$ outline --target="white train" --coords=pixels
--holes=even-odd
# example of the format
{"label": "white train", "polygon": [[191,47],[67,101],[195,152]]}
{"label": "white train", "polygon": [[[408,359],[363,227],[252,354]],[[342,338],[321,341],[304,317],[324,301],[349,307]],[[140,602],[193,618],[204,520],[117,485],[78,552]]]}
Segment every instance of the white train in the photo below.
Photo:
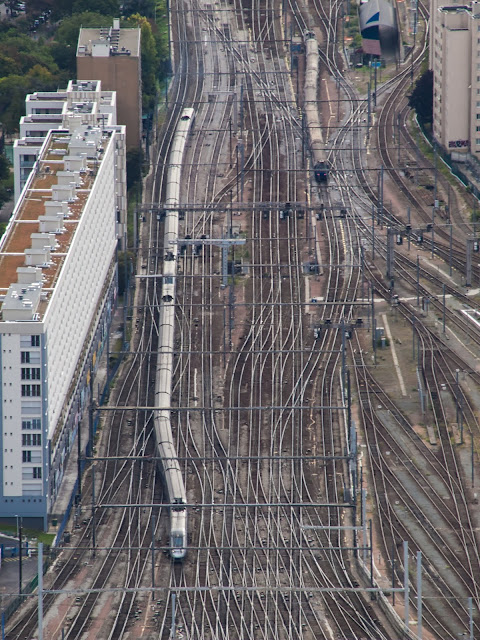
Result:
{"label": "white train", "polygon": [[188,108],[183,110],[178,123],[168,161],[168,168],[165,207],[166,211],[164,233],[163,277],[159,315],[159,329],[155,397],[156,405],[163,409],[154,412],[154,423],[158,454],[163,459],[162,468],[170,507],[170,530],[169,549],[172,560],[179,561],[184,559],[187,549],[187,515],[185,487],[171,428],[171,400],[173,364],[176,278],[177,269],[180,183],[183,158],[187,139],[194,122],[194,109]]}
{"label": "white train", "polygon": [[319,73],[318,69],[319,63],[318,44],[314,34],[308,31],[305,35],[306,67],[305,73],[304,92],[305,102],[304,107],[305,115],[313,160],[314,178],[319,183],[324,183],[328,182],[329,166],[322,134],[317,99],[317,90]]}

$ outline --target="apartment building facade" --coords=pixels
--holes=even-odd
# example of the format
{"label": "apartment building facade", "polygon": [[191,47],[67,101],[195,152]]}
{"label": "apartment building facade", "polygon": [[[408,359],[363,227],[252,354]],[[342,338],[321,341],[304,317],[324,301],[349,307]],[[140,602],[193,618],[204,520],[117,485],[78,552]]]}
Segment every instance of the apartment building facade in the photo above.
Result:
{"label": "apartment building facade", "polygon": [[81,125],[71,130],[49,130],[0,244],[0,456],[0,512],[3,520],[22,516],[26,525],[45,528],[63,479],[69,454],[74,444],[80,422],[89,400],[89,380],[103,346],[116,296],[116,250],[123,228],[119,221],[126,213],[119,210],[118,183],[126,182],[125,159],[125,127],[118,125],[107,127]]}
{"label": "apartment building facade", "polygon": [[46,136],[51,129],[59,129],[72,130],[77,126],[84,125],[96,125],[109,126],[117,124],[116,107],[116,93],[112,91],[104,91],[99,80],[89,80],[81,81],[73,80],[68,83],[67,89],[54,92],[37,92],[26,96],[25,103],[26,115],[20,119],[19,138],[14,144],[14,191],[15,203],[19,198],[22,190],[34,165]]}
{"label": "apartment building facade", "polygon": [[469,155],[480,160],[480,10],[476,2],[469,5],[443,4],[437,0],[432,2],[432,12],[429,61],[434,77],[433,120],[433,134],[438,143],[457,161],[465,160]]}

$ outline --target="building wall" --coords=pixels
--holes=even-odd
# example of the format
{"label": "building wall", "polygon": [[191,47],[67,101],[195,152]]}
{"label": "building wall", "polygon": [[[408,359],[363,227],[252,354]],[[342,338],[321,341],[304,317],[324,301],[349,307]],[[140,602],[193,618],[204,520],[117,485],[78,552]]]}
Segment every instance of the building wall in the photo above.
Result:
{"label": "building wall", "polygon": [[32,144],[34,139],[30,140],[28,145],[24,144],[22,140],[16,140],[13,147],[14,161],[14,201],[18,202],[23,188],[26,183],[34,165],[44,141],[42,138],[37,138],[36,144]]}
{"label": "building wall", "polygon": [[[18,514],[31,526],[47,526],[48,516],[60,488],[69,453],[73,447],[78,426],[88,402],[88,376],[105,338],[116,296],[115,255],[117,245],[119,196],[118,181],[125,177],[125,127],[110,127],[110,135],[100,133],[103,148],[94,181],[43,316],[37,321],[6,321],[6,311],[0,324],[0,403],[2,410],[0,417],[0,518],[13,520]],[[82,138],[80,134],[71,144],[81,153]],[[31,173],[26,188],[31,188],[35,176]]]}
{"label": "building wall", "polygon": [[454,159],[460,160],[468,155],[480,158],[480,38],[478,4],[458,5],[440,0],[432,0],[429,62],[434,74],[434,114],[433,130],[435,138]]}
{"label": "building wall", "polygon": [[[49,443],[48,445],[46,407],[48,392],[48,376],[44,335],[40,331],[44,328],[38,323],[0,323],[1,374],[1,401],[2,409],[0,438],[1,454],[1,471],[0,514],[5,515],[24,515],[45,520],[47,505]],[[26,385],[32,390],[34,385],[39,387],[39,394],[34,396],[24,395]],[[22,379],[22,370],[25,378],[25,371],[36,372],[35,379]]]}
{"label": "building wall", "polygon": [[480,159],[480,17],[476,13],[471,19],[470,35],[471,39],[471,69],[470,110],[471,115],[470,122],[470,129],[471,151],[474,156]]}
{"label": "building wall", "polygon": [[106,57],[82,56],[77,56],[77,76],[79,80],[95,77],[101,81],[103,90],[117,91],[117,123],[126,125],[126,131],[127,149],[139,148],[141,141],[141,70],[139,57],[118,55]]}
{"label": "building wall", "polygon": [[50,438],[60,415],[63,403],[82,349],[84,339],[97,307],[90,302],[98,300],[116,247],[116,208],[114,168],[115,135],[112,136],[105,150],[103,160],[76,232],[74,241],[65,262],[46,314],[45,321],[48,341],[49,367],[55,374],[50,381],[49,408]]}
{"label": "building wall", "polygon": [[[470,35],[468,30],[459,28],[458,29],[444,28],[442,42],[443,55],[442,59],[440,123],[441,127],[435,127],[435,135],[445,149],[449,149],[454,141],[469,141],[470,103],[469,87],[470,83]],[[468,145],[457,148],[468,152]]]}

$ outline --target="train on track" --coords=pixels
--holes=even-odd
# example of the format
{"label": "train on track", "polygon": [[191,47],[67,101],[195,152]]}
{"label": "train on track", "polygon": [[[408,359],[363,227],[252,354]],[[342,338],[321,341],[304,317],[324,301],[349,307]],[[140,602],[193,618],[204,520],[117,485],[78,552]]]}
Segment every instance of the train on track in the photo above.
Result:
{"label": "train on track", "polygon": [[308,31],[305,35],[306,68],[305,72],[304,95],[304,106],[305,116],[313,162],[313,167],[314,177],[317,183],[325,185],[328,181],[330,169],[322,133],[318,108],[317,97],[317,89],[319,73],[319,65],[318,44],[314,34]]}
{"label": "train on track", "polygon": [[186,142],[194,124],[195,111],[191,108],[187,108],[182,111],[175,133],[169,156],[165,205],[163,256],[163,274],[159,312],[159,329],[156,378],[155,383],[155,403],[160,409],[154,412],[154,427],[158,454],[162,461],[162,469],[170,510],[169,553],[174,561],[181,561],[186,557],[188,532],[187,523],[186,490],[173,438],[171,422],[171,401],[173,365],[176,280],[179,231],[179,208],[181,172]]}

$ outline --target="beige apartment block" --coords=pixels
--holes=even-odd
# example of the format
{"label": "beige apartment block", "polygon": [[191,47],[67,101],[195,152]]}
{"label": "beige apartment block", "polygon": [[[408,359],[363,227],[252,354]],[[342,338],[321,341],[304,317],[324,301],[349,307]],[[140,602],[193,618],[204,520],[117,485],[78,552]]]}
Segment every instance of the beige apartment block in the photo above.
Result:
{"label": "beige apartment block", "polygon": [[120,28],[119,19],[114,19],[113,26],[99,29],[89,28],[80,29],[77,51],[77,77],[80,81],[93,78],[101,80],[103,90],[117,91],[117,123],[126,125],[126,138],[127,149],[137,149],[141,143],[142,124],[141,55],[141,30],[137,28],[128,29]]}
{"label": "beige apartment block", "polygon": [[439,0],[432,0],[431,9],[430,55],[429,60],[434,76],[433,131],[436,141],[457,161],[465,160],[470,155],[480,160],[480,8],[476,2],[464,5],[451,3],[447,4]]}

